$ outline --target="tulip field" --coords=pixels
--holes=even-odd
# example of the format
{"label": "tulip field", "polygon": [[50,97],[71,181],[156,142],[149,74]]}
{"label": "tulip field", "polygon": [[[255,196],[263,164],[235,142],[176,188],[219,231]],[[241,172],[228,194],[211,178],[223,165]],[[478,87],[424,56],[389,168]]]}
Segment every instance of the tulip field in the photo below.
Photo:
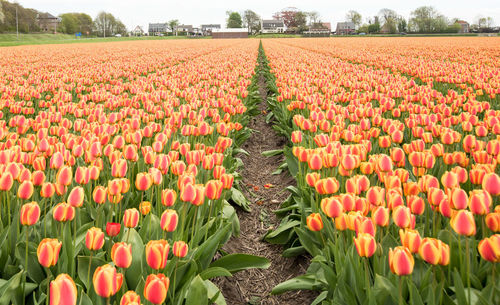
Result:
{"label": "tulip field", "polygon": [[[284,164],[274,164],[277,173],[289,172],[296,184],[285,187],[290,197],[274,209],[281,222],[262,237],[265,242],[283,245],[283,257],[310,256],[308,272],[274,286],[272,295],[298,290],[317,291],[309,304],[500,304],[500,157],[500,38],[399,38],[271,39],[138,41],[69,45],[26,46],[1,49],[0,78],[0,303],[21,305],[162,304],[184,305],[228,304],[217,280],[248,269],[274,268],[267,258],[246,253],[227,253],[222,246],[241,235],[239,218],[252,211],[249,199],[244,196],[241,154],[249,154],[241,147],[254,131],[247,126],[253,116],[263,116],[288,141],[282,149],[262,153],[267,156],[283,155]],[[266,101],[258,93],[266,89]],[[256,108],[264,102],[267,111]]]}
{"label": "tulip field", "polygon": [[266,41],[264,47],[268,61],[267,88],[275,97],[268,99],[276,124],[275,129],[290,139],[290,145],[283,150],[286,157],[285,167],[296,177],[297,187],[289,187],[292,194],[277,213],[283,217],[280,227],[266,234],[266,241],[286,245],[285,257],[308,252],[313,257],[308,273],[274,287],[273,294],[298,289],[313,289],[321,292],[312,304],[500,304],[499,264],[500,260],[500,179],[497,165],[500,157],[500,39],[438,38],[403,39],[393,38],[354,39],[302,39]]}

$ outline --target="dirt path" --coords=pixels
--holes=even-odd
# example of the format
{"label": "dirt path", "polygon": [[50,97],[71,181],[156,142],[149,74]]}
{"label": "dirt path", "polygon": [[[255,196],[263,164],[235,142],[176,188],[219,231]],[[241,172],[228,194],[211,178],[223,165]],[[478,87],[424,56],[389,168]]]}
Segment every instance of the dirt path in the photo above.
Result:
{"label": "dirt path", "polygon": [[[244,163],[244,167],[241,173],[243,178],[243,193],[251,203],[252,212],[248,213],[238,210],[241,228],[241,235],[237,238],[233,238],[222,248],[229,253],[246,253],[267,257],[271,262],[271,267],[266,270],[254,269],[237,273],[230,278],[224,278],[218,284],[228,304],[240,304],[263,305],[274,304],[299,305],[310,304],[317,294],[309,291],[301,291],[291,292],[276,296],[270,296],[271,289],[278,284],[289,279],[305,273],[309,263],[309,259],[304,257],[286,258],[282,257],[283,247],[261,241],[261,237],[270,229],[278,225],[279,221],[273,213],[287,197],[288,193],[285,189],[288,185],[292,185],[296,182],[287,172],[279,175],[270,175],[284,160],[283,156],[264,157],[261,153],[268,150],[280,149],[286,144],[286,139],[278,135],[265,120],[267,108],[266,100],[267,96],[265,80],[262,75],[259,80],[259,91],[263,101],[258,108],[262,112],[253,118],[248,127],[255,130],[253,134],[243,147],[249,154],[240,156]],[[272,184],[274,187],[264,188],[265,184]]]}

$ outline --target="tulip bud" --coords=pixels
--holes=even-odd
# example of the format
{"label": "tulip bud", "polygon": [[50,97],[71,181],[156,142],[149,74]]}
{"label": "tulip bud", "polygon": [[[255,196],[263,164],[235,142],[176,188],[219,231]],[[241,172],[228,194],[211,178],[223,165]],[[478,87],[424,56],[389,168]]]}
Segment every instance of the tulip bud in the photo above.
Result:
{"label": "tulip bud", "polygon": [[170,189],[164,189],[162,192],[161,198],[161,202],[163,206],[169,207],[173,206],[176,200],[177,194],[174,190]]}
{"label": "tulip bud", "polygon": [[476,235],[476,227],[474,217],[470,211],[466,210],[460,210],[450,219],[450,224],[454,231],[458,234],[467,236]]}
{"label": "tulip bud", "polygon": [[114,223],[108,222],[106,225],[106,232],[108,236],[112,237],[116,236],[120,233],[121,225],[118,223]]}
{"label": "tulip bud", "polygon": [[161,219],[160,225],[162,229],[163,230],[167,232],[171,232],[175,231],[176,228],[178,223],[178,215],[176,211],[174,210],[168,209],[163,212]]}
{"label": "tulip bud", "polygon": [[39,205],[35,202],[25,203],[21,208],[20,213],[20,223],[23,225],[31,226],[35,224],[38,220],[40,216],[40,209]]}
{"label": "tulip bud", "polygon": [[311,170],[321,170],[322,166],[322,159],[320,155],[318,154],[313,154],[310,158],[308,162],[308,165]]}
{"label": "tulip bud", "polygon": [[471,211],[474,215],[486,215],[489,211],[492,204],[492,200],[491,196],[487,191],[483,190],[474,190],[469,198],[469,207]]}
{"label": "tulip bud", "polygon": [[309,215],[306,220],[309,230],[314,231],[321,231],[323,227],[323,222],[319,213],[313,213]]}
{"label": "tulip bud", "polygon": [[363,218],[356,218],[354,224],[354,226],[356,234],[365,233],[375,236],[376,230],[376,228],[371,218],[365,217],[361,217]]}
{"label": "tulip bud", "polygon": [[37,250],[37,255],[39,263],[44,267],[48,268],[57,264],[59,254],[62,244],[59,240],[55,239],[45,238],[39,244]]}
{"label": "tulip bud", "polygon": [[18,190],[17,196],[21,199],[27,200],[27,199],[31,198],[32,195],[34,191],[34,187],[32,182],[30,181],[24,181],[19,185]]}
{"label": "tulip bud", "polygon": [[409,229],[404,230],[400,229],[399,232],[401,242],[402,246],[403,246],[409,249],[411,253],[415,253],[418,252],[421,242],[421,238],[418,231]]}
{"label": "tulip bud", "polygon": [[211,200],[215,200],[219,199],[222,193],[223,187],[223,183],[219,180],[210,180],[206,183],[205,190],[205,196]]}
{"label": "tulip bud", "polygon": [[328,217],[335,218],[339,216],[343,213],[343,207],[341,203],[336,199],[332,197],[328,198],[326,198],[322,199],[321,204],[321,208],[322,210]]}
{"label": "tulip bud", "polygon": [[468,197],[466,193],[463,189],[457,188],[455,188],[448,191],[448,196],[450,203],[451,207],[458,210],[466,209],[467,207],[468,201]]}
{"label": "tulip bud", "polygon": [[234,181],[234,176],[230,174],[222,174],[220,178],[220,179],[223,184],[223,188],[226,189],[231,189]]}
{"label": "tulip bud", "polygon": [[84,197],[84,191],[83,187],[79,186],[73,188],[68,196],[67,203],[74,207],[80,207],[83,205]]}
{"label": "tulip bud", "polygon": [[[494,235],[486,238],[480,241],[478,245],[478,251],[482,258],[493,263],[497,263],[500,262],[500,234],[496,234]],[[497,266],[493,266],[494,269]]]}
{"label": "tulip bud", "polygon": [[151,203],[148,201],[142,201],[139,206],[139,209],[142,215],[144,215],[144,216],[149,214],[151,210]]}
{"label": "tulip bud", "polygon": [[181,258],[185,257],[187,255],[188,251],[188,244],[183,241],[175,241],[173,245],[173,252],[174,256]]}
{"label": "tulip bud", "polygon": [[98,250],[102,248],[104,244],[104,234],[100,228],[92,227],[87,231],[85,240],[85,244],[87,248],[91,251]]}
{"label": "tulip bud", "polygon": [[196,195],[196,191],[195,186],[189,183],[185,185],[184,186],[181,190],[180,199],[184,202],[191,202],[195,199]]}
{"label": "tulip bud", "polygon": [[125,210],[123,218],[123,221],[124,227],[130,228],[134,228],[137,226],[139,219],[139,212],[137,209],[133,208],[131,209],[129,209]]}
{"label": "tulip bud", "polygon": [[73,220],[73,219],[75,215],[75,208],[70,205],[70,204],[63,202],[56,205],[53,210],[53,219],[59,222],[64,222]]}
{"label": "tulip bud", "polygon": [[392,217],[395,224],[401,228],[410,228],[412,225],[412,215],[410,209],[407,207],[400,205],[395,208],[392,213]]}
{"label": "tulip bud", "polygon": [[138,173],[136,177],[135,183],[136,189],[140,191],[144,191],[148,190],[151,186],[153,182],[151,175],[148,173]]}
{"label": "tulip bud", "polygon": [[375,253],[377,246],[375,239],[372,235],[365,233],[359,233],[357,237],[353,237],[354,242],[358,253],[360,257],[370,257]]}
{"label": "tulip bud", "polygon": [[119,242],[114,244],[111,250],[111,256],[112,260],[117,267],[120,268],[127,268],[131,265],[132,261],[132,251],[131,244],[128,244],[124,242]]}
{"label": "tulip bud", "polygon": [[122,297],[120,303],[120,305],[139,305],[141,304],[140,297],[135,291],[129,290],[131,291],[127,291]]}
{"label": "tulip bud", "polygon": [[334,219],[336,220],[334,221],[336,229],[340,231],[345,231],[347,228],[347,214],[343,213],[338,217]]}
{"label": "tulip bud", "polygon": [[96,294],[104,298],[108,298],[114,295],[118,292],[121,287],[123,280],[123,274],[117,273],[116,268],[108,264],[101,266],[97,267],[94,273],[93,278],[93,286]]}
{"label": "tulip bud", "polygon": [[73,178],[71,167],[67,166],[62,166],[58,171],[56,176],[56,180],[57,184],[63,185],[66,186],[70,185],[72,181],[72,176]]}
{"label": "tulip bud", "polygon": [[1,175],[0,180],[0,190],[4,191],[8,191],[12,188],[14,180],[12,176],[9,172],[5,172]]}
{"label": "tulip bud", "polygon": [[422,215],[424,212],[425,208],[425,204],[424,200],[420,197],[419,196],[409,195],[411,196],[407,196],[407,204],[410,209],[411,213],[415,215]]}
{"label": "tulip bud", "polygon": [[165,300],[170,283],[169,278],[164,275],[165,274],[151,274],[147,277],[146,282],[144,288],[144,297],[150,302],[154,304],[162,304]]}
{"label": "tulip bud", "polygon": [[51,281],[50,286],[50,291],[49,295],[50,301],[50,305],[76,305],[77,299],[77,289],[75,284],[72,278],[67,274],[59,274],[55,280]]}
{"label": "tulip bud", "polygon": [[413,272],[414,264],[414,259],[409,249],[403,246],[399,246],[393,249],[390,249],[388,258],[389,260],[389,264],[391,272],[399,276],[409,275]]}
{"label": "tulip bud", "polygon": [[165,268],[166,262],[167,264],[168,255],[170,248],[169,243],[165,240],[152,240],[147,243],[145,248],[146,258],[147,263],[152,269],[157,270]]}

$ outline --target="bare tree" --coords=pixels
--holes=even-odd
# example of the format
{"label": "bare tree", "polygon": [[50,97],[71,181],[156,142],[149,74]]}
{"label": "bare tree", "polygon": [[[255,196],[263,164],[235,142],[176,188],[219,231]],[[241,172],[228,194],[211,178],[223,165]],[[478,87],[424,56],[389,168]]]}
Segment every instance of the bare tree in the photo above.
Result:
{"label": "bare tree", "polygon": [[354,10],[350,10],[346,15],[346,20],[352,22],[356,27],[357,28],[361,25],[362,17],[360,13]]}
{"label": "bare tree", "polygon": [[258,14],[251,10],[245,10],[242,15],[243,21],[243,25],[248,28],[248,32],[253,34],[259,31],[260,29],[260,17]]}

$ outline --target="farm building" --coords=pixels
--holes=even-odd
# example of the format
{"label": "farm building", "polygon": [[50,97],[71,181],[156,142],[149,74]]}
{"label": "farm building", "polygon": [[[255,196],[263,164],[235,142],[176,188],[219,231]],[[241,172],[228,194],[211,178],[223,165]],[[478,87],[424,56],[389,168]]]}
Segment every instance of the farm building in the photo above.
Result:
{"label": "farm building", "polygon": [[61,21],[61,18],[53,16],[52,14],[48,13],[39,13],[36,19],[41,30],[41,31],[45,31],[56,32],[57,28],[57,27]]}
{"label": "farm building", "polygon": [[137,25],[131,33],[134,36],[142,36],[144,35],[144,31],[141,26]]}
{"label": "farm building", "polygon": [[350,35],[355,33],[355,24],[352,22],[339,22],[338,24],[337,22],[336,34],[339,35]]}
{"label": "farm building", "polygon": [[281,20],[266,20],[262,19],[261,22],[261,31],[263,34],[274,33],[283,33],[285,30],[284,22]]}
{"label": "farm building", "polygon": [[149,35],[157,35],[163,33],[170,32],[170,30],[167,23],[149,23],[149,25],[148,29]]}
{"label": "farm building", "polygon": [[201,25],[201,30],[203,35],[206,36],[210,36],[213,30],[216,29],[221,29],[221,25],[219,24],[203,24],[205,25]]}
{"label": "farm building", "polygon": [[459,31],[459,33],[469,33],[470,29],[470,27],[469,23],[463,20],[459,20],[455,22],[461,26],[461,27]]}
{"label": "farm building", "polygon": [[247,29],[237,28],[233,28],[235,29],[214,29],[212,32],[212,38],[216,39],[231,38],[248,38],[248,33]]}

